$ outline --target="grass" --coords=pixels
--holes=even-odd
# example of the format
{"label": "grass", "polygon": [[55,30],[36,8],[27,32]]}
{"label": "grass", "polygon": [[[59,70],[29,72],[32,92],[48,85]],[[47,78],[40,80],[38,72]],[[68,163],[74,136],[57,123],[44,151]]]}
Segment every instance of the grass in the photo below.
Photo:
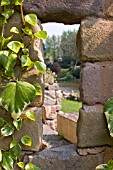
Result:
{"label": "grass", "polygon": [[73,101],[65,99],[62,99],[62,110],[65,114],[66,113],[79,112],[79,110],[82,106],[82,103],[81,102]]}

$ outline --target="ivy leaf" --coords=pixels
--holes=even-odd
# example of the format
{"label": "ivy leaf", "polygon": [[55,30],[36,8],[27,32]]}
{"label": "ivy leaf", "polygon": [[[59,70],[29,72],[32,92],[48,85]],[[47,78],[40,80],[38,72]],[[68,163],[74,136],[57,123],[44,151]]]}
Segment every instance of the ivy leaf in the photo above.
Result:
{"label": "ivy leaf", "polygon": [[6,85],[1,95],[1,103],[5,109],[9,111],[14,119],[18,119],[24,109],[28,104],[32,102],[36,94],[36,91],[34,86],[27,82],[18,81],[16,82],[11,82]]}
{"label": "ivy leaf", "polygon": [[22,29],[24,33],[28,35],[32,35],[32,29],[28,28],[30,27],[26,27]]}
{"label": "ivy leaf", "polygon": [[5,9],[4,13],[3,11],[2,14],[6,19],[8,19],[13,15],[14,11],[13,9]]}
{"label": "ivy leaf", "polygon": [[35,116],[33,111],[31,110],[26,111],[25,113],[28,119],[29,118],[31,120],[35,121]]}
{"label": "ivy leaf", "polygon": [[14,132],[14,126],[13,128],[12,122],[10,122],[8,123],[1,128],[1,135],[5,137],[8,136],[12,135]]}
{"label": "ivy leaf", "polygon": [[1,116],[0,118],[0,126],[1,128],[4,124],[4,120]]}
{"label": "ivy leaf", "polygon": [[34,166],[34,170],[40,170],[40,168],[35,165]]}
{"label": "ivy leaf", "polygon": [[27,146],[31,146],[32,145],[32,141],[30,137],[31,136],[26,135],[22,137],[21,140],[22,144],[26,145]]}
{"label": "ivy leaf", "polygon": [[109,99],[108,99],[106,103],[105,104],[105,108],[104,109],[107,122],[109,131],[112,138],[113,136],[113,97]]}
{"label": "ivy leaf", "polygon": [[25,170],[34,170],[34,165],[32,163],[28,163],[25,167]]}
{"label": "ivy leaf", "polygon": [[8,76],[13,77],[14,77],[14,73],[13,68],[16,63],[17,58],[17,54],[11,53],[9,56],[9,51],[0,51],[0,62],[6,70],[5,72]]}
{"label": "ivy leaf", "polygon": [[108,161],[107,165],[109,169],[113,169],[113,160],[109,160],[111,161]]}
{"label": "ivy leaf", "polygon": [[0,20],[0,24],[1,26],[7,23],[7,20],[5,18],[1,18]]}
{"label": "ivy leaf", "polygon": [[41,73],[45,74],[46,72],[46,66],[43,62],[37,61],[34,63],[35,68],[41,72]]}
{"label": "ivy leaf", "polygon": [[12,36],[5,38],[4,38],[2,43],[3,49],[7,49],[7,45],[11,40],[13,36],[12,34]]}
{"label": "ivy leaf", "polygon": [[31,164],[33,163],[29,163],[25,166],[25,170],[40,170],[40,168],[35,165]]}
{"label": "ivy leaf", "polygon": [[36,95],[42,95],[42,89],[39,83],[35,83],[37,84],[34,84],[34,86],[36,90]]}
{"label": "ivy leaf", "polygon": [[10,4],[10,0],[1,0],[1,6],[5,6]]}
{"label": "ivy leaf", "polygon": [[[110,170],[107,166],[107,164],[102,164],[98,166],[97,165],[96,170]],[[112,169],[111,168],[111,170],[112,170]]]}
{"label": "ivy leaf", "polygon": [[0,163],[2,160],[2,150],[0,150]]}
{"label": "ivy leaf", "polygon": [[9,152],[12,158],[16,160],[19,156],[21,152],[21,147],[16,141],[12,141],[10,145],[10,151]]}
{"label": "ivy leaf", "polygon": [[32,62],[30,58],[26,55],[22,55],[21,59],[22,67],[29,66],[27,67],[31,66]]}
{"label": "ivy leaf", "polygon": [[24,48],[23,50],[22,48],[22,52],[24,55],[28,55],[29,53],[29,49],[28,48]]}
{"label": "ivy leaf", "polygon": [[45,31],[39,31],[35,33],[34,32],[34,36],[37,38],[44,40],[46,40],[47,36],[47,32]]}
{"label": "ivy leaf", "polygon": [[15,126],[17,130],[20,130],[22,125],[22,118],[20,118],[18,119],[13,121],[13,125]]}
{"label": "ivy leaf", "polygon": [[12,4],[19,5],[21,5],[23,1],[24,0],[12,0]]}
{"label": "ivy leaf", "polygon": [[22,169],[24,169],[24,162],[18,162],[17,165]]}
{"label": "ivy leaf", "polygon": [[13,160],[8,152],[4,152],[3,154],[3,158],[2,165],[5,170],[13,170],[13,164],[14,164]]}
{"label": "ivy leaf", "polygon": [[38,25],[37,24],[37,15],[35,14],[27,14],[25,17],[25,21],[31,25],[34,26]]}
{"label": "ivy leaf", "polygon": [[24,48],[24,44],[19,42],[20,41],[12,41],[8,43],[7,46],[9,49],[16,53],[18,53],[20,49],[20,48]]}
{"label": "ivy leaf", "polygon": [[18,31],[17,27],[12,27],[10,30],[10,32],[12,32],[16,34],[19,34],[19,29]]}

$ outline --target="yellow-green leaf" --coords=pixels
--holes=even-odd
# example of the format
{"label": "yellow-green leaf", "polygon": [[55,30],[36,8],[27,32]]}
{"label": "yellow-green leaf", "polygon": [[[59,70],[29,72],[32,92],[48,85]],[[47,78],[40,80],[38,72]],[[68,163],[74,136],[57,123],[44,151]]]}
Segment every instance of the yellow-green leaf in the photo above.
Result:
{"label": "yellow-green leaf", "polygon": [[12,41],[8,43],[7,46],[9,49],[16,53],[18,53],[20,49],[20,48],[24,48],[24,44],[19,42],[20,41]]}
{"label": "yellow-green leaf", "polygon": [[10,30],[10,32],[12,32],[16,34],[19,34],[19,29],[18,31],[17,27],[12,27]]}
{"label": "yellow-green leaf", "polygon": [[8,19],[13,15],[14,11],[13,9],[5,9],[2,13],[3,16],[7,19]]}
{"label": "yellow-green leaf", "polygon": [[17,165],[23,170],[24,168],[24,162],[18,162]]}
{"label": "yellow-green leaf", "polygon": [[31,103],[36,95],[36,90],[34,86],[27,82],[18,81],[16,82],[11,82],[6,85],[1,95],[1,103],[5,109],[9,111],[14,119],[18,119],[25,107],[27,107],[28,104]]}
{"label": "yellow-green leaf", "polygon": [[41,72],[41,73],[45,74],[46,72],[46,66],[43,62],[37,61],[34,63],[35,68]]}
{"label": "yellow-green leaf", "polygon": [[9,5],[10,4],[10,0],[1,0],[1,6]]}
{"label": "yellow-green leaf", "polygon": [[27,14],[25,17],[25,21],[31,25],[34,26],[38,25],[37,24],[37,15],[35,14]]}
{"label": "yellow-green leaf", "polygon": [[22,144],[26,145],[27,146],[31,146],[32,145],[32,141],[30,137],[31,136],[26,135],[22,137],[21,140]]}
{"label": "yellow-green leaf", "polygon": [[39,31],[35,33],[34,32],[34,36],[40,39],[45,40],[46,40],[47,36],[47,32],[45,31]]}
{"label": "yellow-green leaf", "polygon": [[35,121],[35,116],[33,111],[31,110],[26,111],[25,113],[28,119],[29,118],[31,120]]}

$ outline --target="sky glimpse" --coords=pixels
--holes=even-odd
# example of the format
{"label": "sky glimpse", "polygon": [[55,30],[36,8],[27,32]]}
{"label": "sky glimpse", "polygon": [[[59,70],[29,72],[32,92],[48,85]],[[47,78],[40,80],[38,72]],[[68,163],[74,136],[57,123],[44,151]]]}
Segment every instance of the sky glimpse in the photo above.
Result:
{"label": "sky glimpse", "polygon": [[50,36],[54,35],[58,36],[56,35],[61,35],[63,31],[68,31],[69,30],[73,31],[74,29],[77,30],[79,29],[79,24],[71,25],[66,25],[59,23],[45,23],[47,24],[42,24],[43,28],[43,30],[46,30],[48,34],[48,36],[52,37]]}

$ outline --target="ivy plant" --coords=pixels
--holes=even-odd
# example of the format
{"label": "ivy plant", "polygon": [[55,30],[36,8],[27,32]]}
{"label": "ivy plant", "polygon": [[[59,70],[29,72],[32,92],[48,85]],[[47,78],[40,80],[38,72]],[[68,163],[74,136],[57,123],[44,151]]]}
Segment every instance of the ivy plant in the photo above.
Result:
{"label": "ivy plant", "polygon": [[[0,39],[0,64],[2,68],[0,72],[0,81],[5,78],[8,83],[3,88],[1,83],[2,92],[0,95],[0,106],[7,110],[7,112],[12,116],[12,121],[7,122],[0,116],[0,129],[2,137],[7,137],[12,136],[12,140],[10,143],[9,150],[7,151],[0,149],[0,169],[10,170],[14,170],[14,165],[17,164],[20,169],[24,170],[39,170],[39,168],[31,163],[25,164],[19,161],[19,157],[22,150],[21,144],[28,146],[32,146],[32,139],[27,134],[20,139],[20,142],[17,142],[14,137],[14,132],[21,129],[23,121],[23,112],[25,113],[26,117],[32,121],[35,121],[35,116],[33,111],[29,110],[25,112],[25,108],[30,104],[37,95],[42,95],[41,87],[38,83],[33,85],[29,83],[22,80],[22,75],[26,72],[33,68],[39,70],[43,75],[46,71],[46,65],[39,60],[34,62],[30,59],[28,45],[27,46],[23,43],[23,39],[26,35],[30,37],[29,46],[33,42],[36,37],[42,40],[46,39],[47,35],[46,31],[40,31],[33,33],[33,27],[37,25],[38,20],[36,14],[28,14],[24,16],[23,11],[22,5],[24,0],[1,0],[1,5],[2,11],[0,21],[1,32]],[[14,14],[16,5],[20,7],[22,21],[21,25],[22,25],[21,31],[15,26],[10,29],[10,33],[14,34],[18,34],[20,38],[20,41],[14,40],[12,35],[8,37],[5,37],[5,26],[9,21],[10,17]],[[14,70],[16,64],[19,60],[21,64],[21,74],[16,78]]]}
{"label": "ivy plant", "polygon": [[[113,137],[113,97],[109,98],[105,103],[104,107],[104,111],[107,122],[109,132],[111,137]],[[110,160],[110,162],[109,160],[107,164],[103,164],[96,167],[96,170],[113,170],[113,160]]]}

